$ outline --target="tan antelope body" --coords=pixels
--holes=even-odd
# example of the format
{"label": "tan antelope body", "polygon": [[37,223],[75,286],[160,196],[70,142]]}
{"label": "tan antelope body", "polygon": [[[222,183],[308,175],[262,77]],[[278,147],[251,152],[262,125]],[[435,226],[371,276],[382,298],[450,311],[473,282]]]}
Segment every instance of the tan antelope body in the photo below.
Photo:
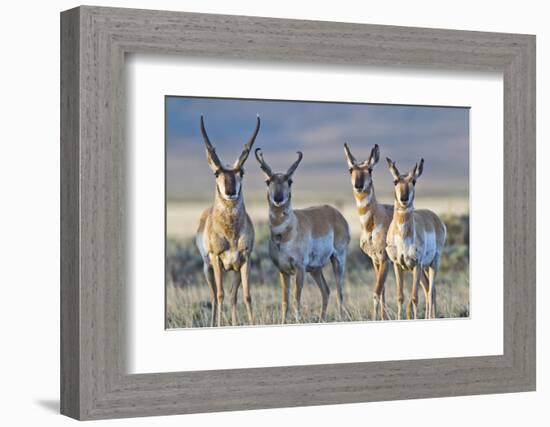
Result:
{"label": "tan antelope body", "polygon": [[232,322],[234,326],[237,322],[237,314],[236,309],[238,290],[242,282],[244,298],[249,322],[253,324],[253,317],[249,281],[250,257],[254,242],[254,229],[251,221],[246,211],[242,191],[243,165],[247,158],[259,130],[260,120],[258,116],[255,131],[238,159],[233,166],[222,166],[208,137],[201,116],[201,130],[205,144],[208,163],[216,177],[216,187],[214,204],[202,213],[196,235],[196,243],[203,260],[203,269],[206,279],[211,291],[211,300],[212,310],[211,325],[214,326],[216,317],[218,326],[222,326],[224,292],[223,283],[223,271],[235,271],[231,294]]}
{"label": "tan antelope body", "polygon": [[393,217],[393,206],[379,203],[376,198],[372,177],[373,168],[379,160],[379,148],[376,143],[367,161],[359,162],[354,158],[348,145],[344,144],[346,158],[350,172],[354,195],[361,225],[360,244],[361,249],[371,258],[376,278],[373,296],[373,320],[385,318],[385,283],[391,262],[386,251],[386,236]]}
{"label": "tan antelope body", "polygon": [[400,289],[398,293],[398,299],[403,300],[402,287],[402,272],[410,270],[413,274],[413,281],[410,300],[407,309],[407,318],[411,317],[411,305],[413,312],[413,317],[417,319],[417,297],[418,285],[422,284],[426,299],[426,307],[425,318],[436,318],[436,299],[435,278],[438,271],[446,236],[446,229],[444,224],[436,214],[428,210],[415,210],[413,205],[416,180],[422,174],[424,159],[407,175],[400,175],[393,161],[387,159],[390,170],[394,178],[395,196],[394,215],[387,236],[387,253],[396,268],[396,280]]}
{"label": "tan antelope body", "polygon": [[288,302],[290,295],[290,277],[294,275],[294,305],[296,320],[299,321],[300,311],[300,300],[306,272],[310,273],[320,289],[322,300],[320,319],[325,321],[330,291],[322,270],[330,261],[336,278],[339,307],[343,308],[343,292],[345,265],[350,236],[348,224],[340,212],[328,205],[318,206],[302,209],[293,209],[291,199],[292,176],[303,155],[298,152],[299,158],[286,173],[273,173],[264,160],[260,150],[256,148],[256,157],[267,179],[268,191],[270,238],[269,247],[270,257],[279,271],[282,291],[281,322],[285,324],[288,314]]}

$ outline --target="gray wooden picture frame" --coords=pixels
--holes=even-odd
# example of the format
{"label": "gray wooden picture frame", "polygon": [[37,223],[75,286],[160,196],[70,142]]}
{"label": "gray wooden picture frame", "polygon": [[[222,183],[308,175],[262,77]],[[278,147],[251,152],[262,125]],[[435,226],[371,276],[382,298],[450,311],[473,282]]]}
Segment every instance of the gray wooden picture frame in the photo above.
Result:
{"label": "gray wooden picture frame", "polygon": [[[61,17],[61,413],[79,419],[93,419],[317,405],[535,390],[535,57],[535,36],[525,35],[416,28],[173,12],[91,7],[85,6],[62,12]],[[125,289],[127,273],[126,172],[124,62],[126,53],[176,54],[191,57],[250,59],[357,66],[376,65],[456,70],[490,70],[504,73],[504,246],[504,263],[504,355],[494,356],[397,361],[128,375],[126,371]]]}

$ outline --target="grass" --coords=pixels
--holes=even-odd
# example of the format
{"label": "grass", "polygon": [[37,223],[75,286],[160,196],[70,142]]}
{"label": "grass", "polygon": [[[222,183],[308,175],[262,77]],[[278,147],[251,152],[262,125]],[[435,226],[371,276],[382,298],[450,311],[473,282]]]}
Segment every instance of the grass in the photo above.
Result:
{"label": "grass", "polygon": [[[211,314],[210,293],[202,272],[202,262],[192,238],[172,238],[167,241],[167,264],[166,299],[167,327],[172,328],[209,327]],[[438,317],[443,318],[469,317],[469,253],[468,216],[446,215],[442,217],[447,226],[448,232],[447,242],[442,259],[440,272],[436,280]],[[372,319],[374,275],[370,259],[358,248],[358,236],[354,236],[350,244],[346,271],[345,296],[345,314],[341,315],[337,308],[335,282],[330,267],[324,270],[331,292],[326,322],[353,321],[364,321]],[[251,281],[252,304],[257,325],[279,324],[281,316],[280,308],[281,296],[277,271],[269,258],[267,246],[269,237],[267,223],[259,221],[255,223],[256,241],[252,258]],[[316,323],[320,321],[319,317],[321,302],[320,293],[312,278],[307,276],[302,295],[301,323]],[[396,319],[395,279],[391,270],[386,283],[386,307],[389,319]],[[238,308],[238,324],[247,324],[246,310],[239,293]],[[405,302],[409,295],[412,278],[408,272],[405,277]],[[230,304],[226,296],[224,325],[230,325]],[[419,316],[423,318],[424,306],[423,293],[419,289]],[[228,296],[231,284],[230,272],[225,275],[225,289]],[[291,309],[288,323],[295,322]]]}

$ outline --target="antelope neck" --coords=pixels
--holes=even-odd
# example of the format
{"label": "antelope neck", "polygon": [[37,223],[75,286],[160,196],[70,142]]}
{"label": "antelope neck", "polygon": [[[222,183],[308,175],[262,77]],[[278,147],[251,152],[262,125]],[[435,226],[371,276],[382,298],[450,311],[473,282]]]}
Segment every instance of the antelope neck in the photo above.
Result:
{"label": "antelope neck", "polygon": [[[285,231],[292,225],[291,220],[293,212],[290,200],[282,206],[276,206],[271,203],[269,205],[270,214],[269,215],[269,220],[272,230]],[[279,230],[279,228],[284,228],[284,230]]]}
{"label": "antelope neck", "polygon": [[226,218],[230,222],[236,222],[241,218],[244,211],[244,203],[241,192],[235,200],[228,200],[223,197],[220,193],[218,188],[216,186],[216,193],[214,206],[214,210],[221,213],[223,212],[223,217]]}
{"label": "antelope neck", "polygon": [[359,215],[362,216],[368,212],[376,208],[377,202],[375,195],[373,187],[370,194],[368,195],[365,193],[353,193],[356,200],[356,203]]}
{"label": "antelope neck", "polygon": [[394,217],[399,220],[398,221],[399,224],[403,224],[414,220],[414,218],[412,214],[414,210],[414,208],[412,204],[404,208],[399,204],[396,202],[394,205]]}

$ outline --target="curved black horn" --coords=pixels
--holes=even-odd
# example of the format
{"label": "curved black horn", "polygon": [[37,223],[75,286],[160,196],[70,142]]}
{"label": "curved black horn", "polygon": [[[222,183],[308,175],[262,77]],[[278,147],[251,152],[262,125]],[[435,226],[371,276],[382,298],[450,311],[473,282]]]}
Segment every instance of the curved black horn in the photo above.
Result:
{"label": "curved black horn", "polygon": [[253,134],[245,146],[241,154],[235,163],[234,166],[236,169],[241,168],[248,157],[250,152],[250,150],[254,142],[259,131],[260,125],[260,118],[258,114],[257,117],[256,127]]}
{"label": "curved black horn", "polygon": [[298,155],[298,159],[291,165],[286,174],[287,177],[291,177],[295,171],[301,161],[303,156],[302,152],[298,151],[297,153]]}
{"label": "curved black horn", "polygon": [[255,152],[255,156],[263,172],[270,178],[273,174],[271,168],[268,166],[263,157],[263,152],[262,154],[261,148],[256,148]]}
{"label": "curved black horn", "polygon": [[206,148],[208,157],[218,168],[222,167],[220,160],[217,155],[213,146],[210,141],[205,128],[203,116],[201,114],[200,123],[201,127],[201,131]]}

